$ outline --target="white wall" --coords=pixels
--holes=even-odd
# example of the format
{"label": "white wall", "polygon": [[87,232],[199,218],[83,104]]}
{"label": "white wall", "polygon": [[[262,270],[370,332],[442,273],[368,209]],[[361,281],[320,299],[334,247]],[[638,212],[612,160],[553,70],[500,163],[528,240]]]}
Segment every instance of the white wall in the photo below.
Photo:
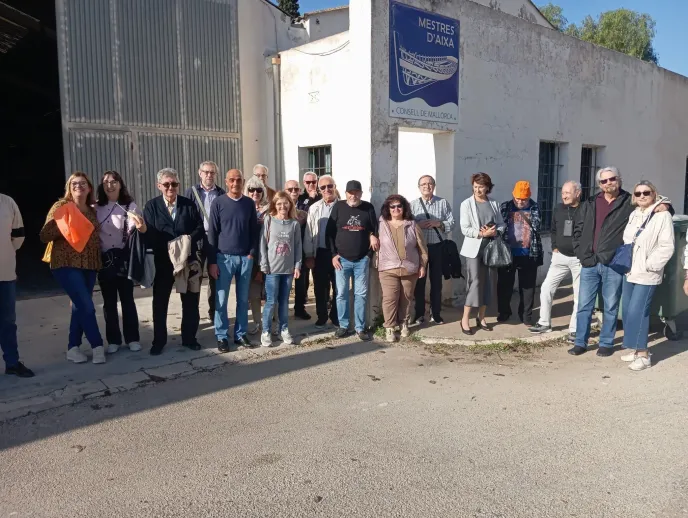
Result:
{"label": "white wall", "polygon": [[274,123],[274,109],[271,56],[282,50],[294,47],[307,41],[308,36],[305,30],[292,26],[290,18],[273,6],[263,0],[238,0],[241,103],[243,162],[245,175],[250,174],[254,165],[261,162],[271,169],[269,184],[275,186],[278,180],[274,175],[275,170]]}
{"label": "white wall", "polygon": [[398,193],[410,200],[419,197],[418,182],[419,176],[429,175],[436,179],[436,168],[434,138],[432,133],[404,130],[400,128],[398,136]]}
{"label": "white wall", "polygon": [[530,0],[471,0],[477,3],[523,19],[527,21],[551,28],[552,26],[537,8]]}
{"label": "white wall", "polygon": [[309,35],[309,41],[312,42],[349,30],[349,7],[345,7],[310,13],[305,13],[303,17],[305,20],[304,25]]}

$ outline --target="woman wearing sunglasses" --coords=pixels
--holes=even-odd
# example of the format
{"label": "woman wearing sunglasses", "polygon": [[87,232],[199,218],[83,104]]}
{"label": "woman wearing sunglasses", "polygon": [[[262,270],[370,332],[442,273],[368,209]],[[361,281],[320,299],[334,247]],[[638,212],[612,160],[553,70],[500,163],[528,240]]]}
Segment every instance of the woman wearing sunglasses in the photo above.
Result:
{"label": "woman wearing sunglasses", "polygon": [[672,216],[668,211],[653,213],[654,209],[666,199],[658,195],[655,187],[651,182],[644,180],[636,184],[632,193],[632,203],[637,207],[631,214],[624,232],[624,244],[632,246],[632,259],[630,271],[624,276],[622,296],[622,316],[624,332],[623,347],[628,352],[621,356],[622,361],[629,362],[631,371],[639,371],[651,367],[651,359],[647,347],[648,341],[650,309],[655,291],[663,278],[663,269],[674,253],[674,233]]}
{"label": "woman wearing sunglasses", "polygon": [[[249,299],[253,320],[253,327],[247,332],[252,335],[259,332],[262,327],[261,301],[264,281],[262,272],[260,270],[260,259],[258,250],[258,257],[254,257],[253,268],[249,290]],[[244,194],[254,202],[258,221],[259,235],[262,235],[263,224],[266,212],[269,208],[269,204],[264,184],[258,176],[253,176],[245,182],[244,189]]]}
{"label": "woman wearing sunglasses", "polygon": [[417,280],[425,276],[428,257],[428,251],[420,227],[416,226],[409,202],[402,196],[394,194],[385,199],[381,211],[379,231],[380,248],[378,254],[378,269],[382,292],[382,305],[387,342],[397,341],[396,330],[400,329],[401,337],[408,337],[410,333],[408,325],[411,304]]}

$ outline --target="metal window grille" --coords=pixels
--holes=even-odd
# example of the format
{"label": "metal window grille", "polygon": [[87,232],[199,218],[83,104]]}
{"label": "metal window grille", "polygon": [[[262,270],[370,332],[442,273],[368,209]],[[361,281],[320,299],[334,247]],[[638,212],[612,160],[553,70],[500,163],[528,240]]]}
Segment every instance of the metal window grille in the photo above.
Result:
{"label": "metal window grille", "polygon": [[596,189],[595,177],[598,166],[597,159],[598,157],[597,148],[593,147],[582,147],[581,154],[581,162],[580,181],[582,189],[581,199],[584,200],[595,193]]}
{"label": "metal window grille", "polygon": [[300,172],[312,171],[319,176],[326,174],[331,175],[332,173],[332,158],[331,145],[321,146],[307,148],[308,152],[308,168],[304,169]]}
{"label": "metal window grille", "polygon": [[547,231],[551,230],[551,223],[552,215],[557,199],[559,172],[562,167],[560,163],[560,145],[552,142],[540,142],[538,180],[538,202],[541,214],[542,222],[542,230]]}

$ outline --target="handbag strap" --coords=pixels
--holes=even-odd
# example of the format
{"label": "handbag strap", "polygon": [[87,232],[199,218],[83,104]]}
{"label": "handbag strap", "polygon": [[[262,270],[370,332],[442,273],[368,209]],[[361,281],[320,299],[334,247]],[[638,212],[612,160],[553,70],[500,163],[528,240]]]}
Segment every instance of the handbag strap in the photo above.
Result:
{"label": "handbag strap", "polygon": [[[420,197],[419,200],[422,206],[425,213],[427,219],[430,220],[430,215],[427,209],[422,197]],[[437,227],[433,227],[441,243],[442,242],[444,241]]]}
{"label": "handbag strap", "polygon": [[209,217],[206,211],[197,189],[195,185],[193,186],[192,187],[192,191],[201,211],[206,221],[209,221]]}
{"label": "handbag strap", "polygon": [[655,212],[651,212],[650,214],[645,220],[636,233],[633,240],[634,245],[636,241],[649,222],[649,220],[653,217],[654,213]]}

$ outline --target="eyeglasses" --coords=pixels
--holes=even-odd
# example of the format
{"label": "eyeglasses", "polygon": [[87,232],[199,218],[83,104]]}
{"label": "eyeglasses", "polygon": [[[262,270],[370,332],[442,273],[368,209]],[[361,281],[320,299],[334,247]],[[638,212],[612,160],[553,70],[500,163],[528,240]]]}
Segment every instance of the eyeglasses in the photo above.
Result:
{"label": "eyeglasses", "polygon": [[320,188],[322,190],[333,190],[334,188],[334,184],[327,184],[325,185],[321,185]]}
{"label": "eyeglasses", "polygon": [[200,172],[205,175],[213,175],[213,176],[217,174],[215,171],[211,170],[201,170]]}
{"label": "eyeglasses", "polygon": [[287,188],[286,191],[291,192],[298,192],[300,191],[300,187],[293,187],[291,188]]}
{"label": "eyeglasses", "polygon": [[82,181],[74,181],[76,182],[71,182],[71,187],[74,188],[78,187],[85,188],[88,186],[88,182]]}
{"label": "eyeglasses", "polygon": [[263,188],[255,188],[251,187],[247,189],[249,193],[255,193],[262,194],[263,192]]}
{"label": "eyeglasses", "polygon": [[426,187],[430,186],[434,187],[435,184],[434,183],[426,182],[427,183],[423,183],[419,184],[419,187]]}
{"label": "eyeglasses", "polygon": [[602,179],[598,182],[602,185],[604,185],[608,183],[609,182],[615,182],[617,181],[617,177],[616,176],[606,179]]}
{"label": "eyeglasses", "polygon": [[651,196],[652,192],[650,191],[637,191],[635,192],[634,193],[635,197],[639,198],[640,197],[647,197]]}
{"label": "eyeglasses", "polygon": [[102,182],[104,183],[102,184],[107,185],[116,185],[120,182],[117,180],[107,180]]}
{"label": "eyeglasses", "polygon": [[402,204],[393,204],[388,207],[393,210],[402,209]]}
{"label": "eyeglasses", "polygon": [[304,184],[311,185],[316,184],[317,182],[317,180],[313,181],[304,181]]}
{"label": "eyeglasses", "polygon": [[175,188],[179,187],[179,183],[177,182],[167,182],[162,184],[161,185],[166,189]]}

